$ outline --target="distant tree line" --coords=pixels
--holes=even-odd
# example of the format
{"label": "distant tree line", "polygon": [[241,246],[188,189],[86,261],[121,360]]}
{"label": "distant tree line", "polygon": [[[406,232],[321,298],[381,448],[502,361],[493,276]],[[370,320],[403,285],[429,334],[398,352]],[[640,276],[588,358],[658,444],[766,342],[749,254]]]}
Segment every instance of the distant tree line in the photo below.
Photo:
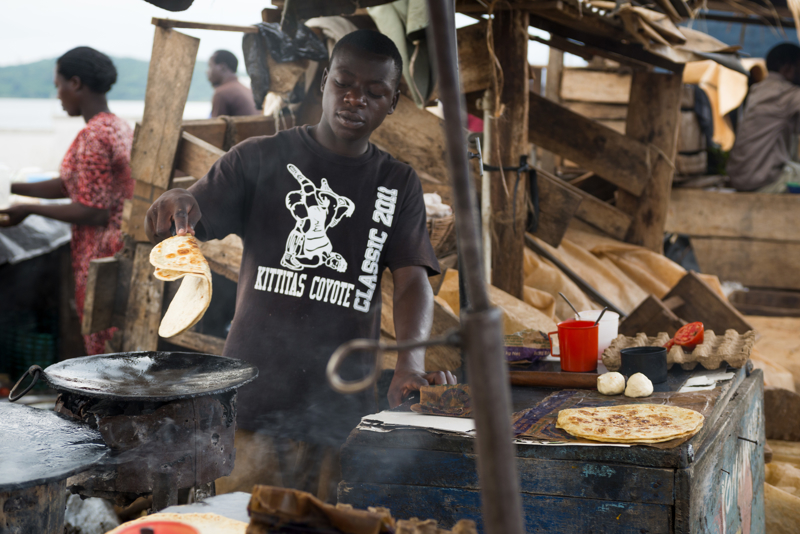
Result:
{"label": "distant tree line", "polygon": [[[56,58],[16,66],[0,67],[0,98],[56,98],[56,92],[53,81]],[[127,58],[112,58],[118,71],[118,79],[107,97],[112,100],[144,100],[149,62]],[[194,71],[188,99],[192,101],[209,101],[213,94],[213,89],[205,77],[206,62],[197,62]]]}

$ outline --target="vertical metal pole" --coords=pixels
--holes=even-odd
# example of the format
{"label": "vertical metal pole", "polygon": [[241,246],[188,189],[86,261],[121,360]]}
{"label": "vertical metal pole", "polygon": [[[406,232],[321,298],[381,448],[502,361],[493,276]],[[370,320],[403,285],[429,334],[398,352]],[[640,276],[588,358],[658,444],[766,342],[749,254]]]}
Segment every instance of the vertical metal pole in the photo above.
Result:
{"label": "vertical metal pole", "polygon": [[430,16],[429,39],[434,48],[441,99],[444,109],[448,168],[453,181],[458,248],[462,269],[459,276],[463,279],[470,307],[462,314],[463,344],[473,397],[477,432],[478,469],[481,487],[484,528],[488,534],[524,534],[524,529],[514,446],[512,442],[510,388],[503,350],[501,313],[490,305],[485,279],[480,242],[480,234],[473,183],[469,175],[465,132],[466,122],[457,69],[458,64],[453,0],[428,0]]}

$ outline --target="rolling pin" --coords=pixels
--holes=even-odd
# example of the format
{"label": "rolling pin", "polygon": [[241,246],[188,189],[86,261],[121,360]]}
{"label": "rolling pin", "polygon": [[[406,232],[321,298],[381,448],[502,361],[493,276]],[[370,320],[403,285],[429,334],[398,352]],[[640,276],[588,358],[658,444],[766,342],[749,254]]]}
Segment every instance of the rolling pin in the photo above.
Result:
{"label": "rolling pin", "polygon": [[518,386],[528,386],[583,389],[596,389],[598,374],[594,373],[552,372],[527,371],[510,371],[510,384]]}

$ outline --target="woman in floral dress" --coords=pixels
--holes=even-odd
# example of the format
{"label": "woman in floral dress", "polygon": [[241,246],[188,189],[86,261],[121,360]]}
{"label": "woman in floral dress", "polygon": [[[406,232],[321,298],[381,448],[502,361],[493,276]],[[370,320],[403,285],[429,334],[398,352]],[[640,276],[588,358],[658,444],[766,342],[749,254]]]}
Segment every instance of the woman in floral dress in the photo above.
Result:
{"label": "woman in floral dress", "polygon": [[[75,278],[75,301],[79,318],[83,319],[84,301],[89,264],[91,260],[114,255],[122,246],[120,227],[124,199],[132,198],[133,188],[130,166],[130,155],[133,133],[127,122],[109,112],[106,95],[117,79],[117,71],[109,57],[89,47],[81,47],[71,50],[57,60],[55,82],[58,97],[69,116],[82,116],[87,124],[78,134],[62,161],[59,178],[37,183],[17,183],[12,185],[11,193],[38,198],[69,198],[72,203],[55,205],[21,204],[1,211],[0,226],[19,225],[28,215],[35,214],[72,223],[71,257]],[[84,336],[87,354],[105,353],[105,343],[113,336],[115,328]]]}

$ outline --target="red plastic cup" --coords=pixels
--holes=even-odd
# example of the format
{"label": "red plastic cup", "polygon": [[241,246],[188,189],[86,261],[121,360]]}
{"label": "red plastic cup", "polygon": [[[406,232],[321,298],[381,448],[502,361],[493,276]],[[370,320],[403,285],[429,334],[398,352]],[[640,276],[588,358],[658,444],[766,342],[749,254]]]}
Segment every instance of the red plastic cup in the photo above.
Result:
{"label": "red plastic cup", "polygon": [[558,323],[558,331],[547,333],[552,348],[553,344],[552,336],[558,334],[560,354],[555,356],[561,358],[561,371],[576,372],[589,372],[597,370],[598,334],[599,325],[594,325],[594,321],[570,320]]}
{"label": "red plastic cup", "polygon": [[141,534],[142,529],[150,529],[155,534],[200,534],[197,529],[187,524],[173,521],[167,521],[155,520],[153,521],[146,521],[130,525],[127,529],[122,530],[120,534]]}

